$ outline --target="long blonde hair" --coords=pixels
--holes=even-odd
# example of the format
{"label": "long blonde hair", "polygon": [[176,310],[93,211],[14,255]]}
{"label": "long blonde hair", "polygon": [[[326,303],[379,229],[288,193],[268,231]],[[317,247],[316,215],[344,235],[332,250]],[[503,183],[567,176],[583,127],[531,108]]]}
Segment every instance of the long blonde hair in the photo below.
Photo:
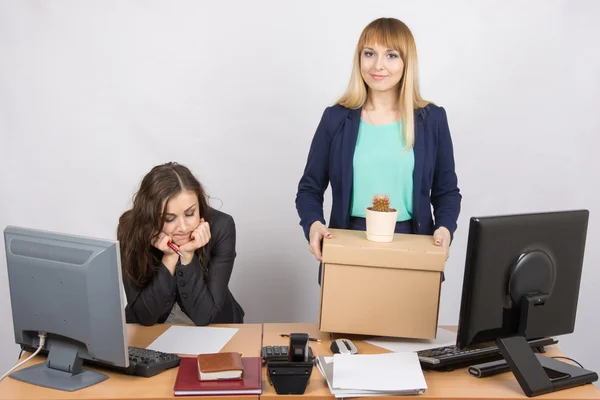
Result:
{"label": "long blonde hair", "polygon": [[399,111],[403,117],[406,148],[411,149],[414,144],[414,110],[425,106],[430,103],[422,98],[419,90],[417,54],[415,40],[409,28],[400,20],[393,18],[379,18],[368,24],[361,33],[356,48],[350,81],[347,89],[343,96],[336,103],[351,109],[357,109],[363,106],[367,99],[368,88],[361,75],[360,68],[361,51],[367,46],[378,44],[398,51],[404,63],[404,71],[400,81],[399,100]]}

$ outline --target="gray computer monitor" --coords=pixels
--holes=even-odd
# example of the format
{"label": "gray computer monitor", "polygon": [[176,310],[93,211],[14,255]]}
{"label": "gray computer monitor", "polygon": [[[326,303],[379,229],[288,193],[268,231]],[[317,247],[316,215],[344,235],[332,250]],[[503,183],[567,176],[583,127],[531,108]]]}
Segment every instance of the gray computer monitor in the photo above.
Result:
{"label": "gray computer monitor", "polygon": [[107,378],[104,374],[82,368],[82,361],[87,360],[118,367],[127,367],[129,363],[124,312],[125,302],[123,294],[119,246],[117,241],[97,239],[12,226],[8,226],[4,231],[8,279],[16,343],[25,348],[36,348],[39,343],[38,332],[45,332],[47,336],[44,348],[47,353],[46,362],[20,370],[10,375],[14,379],[46,387],[71,391],[90,386]]}

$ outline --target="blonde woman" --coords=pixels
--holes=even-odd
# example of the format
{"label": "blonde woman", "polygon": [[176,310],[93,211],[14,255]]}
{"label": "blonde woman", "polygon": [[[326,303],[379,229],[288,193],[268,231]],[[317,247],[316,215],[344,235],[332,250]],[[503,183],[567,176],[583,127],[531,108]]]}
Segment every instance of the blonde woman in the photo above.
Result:
{"label": "blonde woman", "polygon": [[457,224],[462,196],[457,185],[452,142],[445,110],[423,99],[419,91],[416,45],[412,33],[403,22],[392,18],[381,18],[372,22],[363,30],[356,48],[352,73],[347,91],[335,105],[326,108],[313,138],[304,172],[298,187],[296,206],[311,252],[321,261],[321,240],[332,237],[325,224],[323,213],[323,194],[330,183],[332,190],[332,206],[329,228],[365,230],[365,211],[375,194],[386,193],[399,213],[395,232],[432,235],[435,244],[443,247],[447,254]]}

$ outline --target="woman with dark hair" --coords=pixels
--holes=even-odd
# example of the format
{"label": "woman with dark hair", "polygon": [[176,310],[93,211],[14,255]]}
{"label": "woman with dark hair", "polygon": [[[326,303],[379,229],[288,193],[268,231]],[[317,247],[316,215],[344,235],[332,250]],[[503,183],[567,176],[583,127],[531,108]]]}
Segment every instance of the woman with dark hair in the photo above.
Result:
{"label": "woman with dark hair", "polygon": [[236,255],[236,231],[233,217],[209,206],[202,186],[187,167],[174,163],[168,163],[154,167],[143,179],[133,201],[133,206],[120,217],[117,235],[120,245],[124,286],[128,302],[125,312],[127,322],[148,325],[159,323],[188,323],[198,325],[207,325],[213,323],[243,323],[244,311],[233,296],[228,286]]}

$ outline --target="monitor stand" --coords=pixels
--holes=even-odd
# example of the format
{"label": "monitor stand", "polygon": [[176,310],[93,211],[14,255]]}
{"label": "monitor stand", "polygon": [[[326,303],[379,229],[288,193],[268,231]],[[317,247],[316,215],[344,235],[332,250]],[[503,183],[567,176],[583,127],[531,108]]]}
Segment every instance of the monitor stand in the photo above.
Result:
{"label": "monitor stand", "polygon": [[79,356],[76,346],[60,342],[53,342],[50,348],[46,363],[41,363],[15,372],[8,376],[14,379],[39,386],[51,388],[66,391],[74,391],[85,388],[105,380],[109,377],[104,374],[82,368],[82,360]]}
{"label": "monitor stand", "polygon": [[598,381],[597,373],[539,354],[535,354],[523,336],[513,336],[515,337],[501,338],[497,339],[498,348],[510,367],[524,393],[529,397],[557,391]]}

